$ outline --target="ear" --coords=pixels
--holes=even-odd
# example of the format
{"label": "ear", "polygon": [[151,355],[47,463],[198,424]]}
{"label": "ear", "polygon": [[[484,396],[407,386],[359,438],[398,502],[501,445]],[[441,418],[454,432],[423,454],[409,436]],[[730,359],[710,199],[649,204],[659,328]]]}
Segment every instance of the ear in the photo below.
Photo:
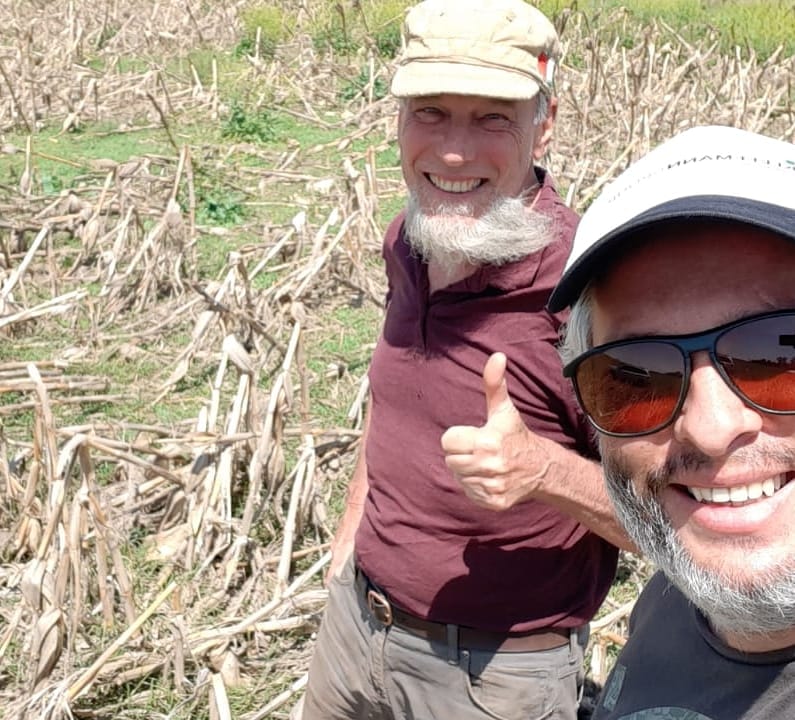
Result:
{"label": "ear", "polygon": [[536,133],[533,151],[533,160],[540,161],[546,153],[548,145],[552,138],[557,112],[558,102],[556,97],[552,95],[549,99],[547,116],[541,123],[536,126]]}

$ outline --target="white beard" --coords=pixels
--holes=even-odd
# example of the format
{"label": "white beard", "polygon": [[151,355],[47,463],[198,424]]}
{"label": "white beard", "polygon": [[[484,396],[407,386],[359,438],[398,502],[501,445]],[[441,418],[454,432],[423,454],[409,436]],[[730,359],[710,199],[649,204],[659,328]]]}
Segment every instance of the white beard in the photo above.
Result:
{"label": "white beard", "polygon": [[[701,610],[718,633],[751,637],[789,631],[795,624],[795,559],[789,559],[780,565],[756,576],[752,583],[741,584],[733,575],[730,568],[723,570],[705,568],[697,564],[682,543],[662,507],[659,494],[669,481],[665,472],[647,475],[644,481],[650,492],[642,496],[637,492],[630,471],[601,442],[603,467],[608,492],[619,520],[643,554],[656,564],[693,604]],[[792,454],[782,454],[790,464],[793,460]]]}
{"label": "white beard", "polygon": [[481,217],[474,217],[474,207],[468,202],[441,204],[430,211],[422,209],[415,194],[410,192],[406,214],[406,233],[413,251],[426,262],[434,262],[443,271],[453,272],[462,265],[502,265],[519,260],[546,247],[552,240],[550,219],[545,215],[527,207],[523,198],[498,198]]}

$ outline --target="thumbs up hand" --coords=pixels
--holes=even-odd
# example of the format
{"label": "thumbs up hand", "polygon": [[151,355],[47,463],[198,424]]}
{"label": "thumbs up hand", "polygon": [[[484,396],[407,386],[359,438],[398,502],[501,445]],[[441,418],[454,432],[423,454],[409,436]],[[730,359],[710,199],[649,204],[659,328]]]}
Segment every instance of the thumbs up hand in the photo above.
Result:
{"label": "thumbs up hand", "polygon": [[547,456],[542,446],[544,441],[526,427],[508,392],[505,376],[507,360],[503,353],[494,353],[488,360],[483,371],[483,382],[487,411],[487,421],[482,427],[464,426],[453,426],[442,435],[441,443],[447,465],[461,483],[465,493],[477,504],[493,510],[506,509],[531,495],[548,468]]}

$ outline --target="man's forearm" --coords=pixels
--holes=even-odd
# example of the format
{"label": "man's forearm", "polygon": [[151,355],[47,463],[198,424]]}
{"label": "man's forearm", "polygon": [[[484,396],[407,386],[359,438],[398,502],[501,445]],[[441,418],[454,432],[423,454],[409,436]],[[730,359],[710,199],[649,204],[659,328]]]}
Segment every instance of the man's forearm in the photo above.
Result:
{"label": "man's forearm", "polygon": [[575,452],[567,449],[550,440],[539,438],[547,451],[547,460],[539,475],[536,490],[528,496],[546,503],[570,515],[594,532],[620,548],[636,552],[636,548],[616,518],[607,493],[601,467],[597,462],[584,458]]}

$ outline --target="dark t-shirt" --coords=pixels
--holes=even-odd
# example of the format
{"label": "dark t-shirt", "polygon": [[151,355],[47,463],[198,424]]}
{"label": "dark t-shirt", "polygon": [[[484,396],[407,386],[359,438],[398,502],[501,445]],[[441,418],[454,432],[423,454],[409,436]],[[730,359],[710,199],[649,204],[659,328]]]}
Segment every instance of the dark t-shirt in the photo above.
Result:
{"label": "dark t-shirt", "polygon": [[746,654],[728,647],[712,632],[703,616],[659,571],[641,594],[630,618],[630,637],[607,681],[593,720],[792,720],[795,716],[795,647],[769,653]]}
{"label": "dark t-shirt", "polygon": [[615,570],[617,550],[564,513],[537,501],[527,501],[501,513],[477,507],[465,494],[445,464],[440,439],[446,429],[454,425],[482,426],[487,417],[481,372],[490,354],[500,350],[508,356],[508,391],[527,425],[534,431],[580,453],[594,455],[592,437],[576,408],[569,383],[563,378],[556,348],[561,317],[549,315],[544,306],[566,260],[577,217],[563,204],[547,176],[533,207],[551,216],[556,237],[545,249],[520,261],[500,267],[483,267],[475,274],[429,296],[427,265],[413,255],[403,233],[402,216],[393,221],[383,247],[390,292],[384,329],[373,356],[370,372],[372,396],[371,419],[366,457],[370,490],[355,542],[358,564],[399,606],[421,617],[494,631],[577,626],[590,620],[607,592]]}

